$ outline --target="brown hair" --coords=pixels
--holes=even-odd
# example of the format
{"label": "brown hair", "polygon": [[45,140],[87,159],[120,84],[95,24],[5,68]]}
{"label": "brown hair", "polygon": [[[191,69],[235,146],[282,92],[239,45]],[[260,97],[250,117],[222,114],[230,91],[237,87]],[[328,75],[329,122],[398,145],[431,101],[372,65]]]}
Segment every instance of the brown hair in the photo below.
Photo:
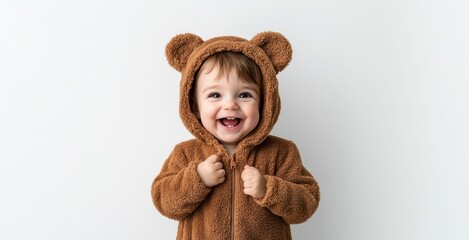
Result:
{"label": "brown hair", "polygon": [[208,73],[212,71],[217,66],[219,70],[217,77],[218,78],[229,73],[230,70],[234,69],[241,81],[249,83],[253,83],[260,87],[262,86],[261,82],[262,78],[261,73],[259,67],[255,63],[255,62],[241,53],[233,52],[220,52],[213,55],[206,59],[195,75],[195,79],[197,80],[199,76],[200,72],[205,71]]}
{"label": "brown hair", "polygon": [[[216,78],[218,79],[223,76],[228,74],[233,68],[237,74],[239,79],[244,82],[249,83],[253,83],[258,86],[259,90],[260,99],[262,99],[262,76],[261,72],[259,68],[254,61],[243,54],[242,53],[225,51],[227,52],[222,52],[216,53],[207,58],[202,65],[195,74],[194,78],[193,87],[191,93],[191,107],[193,111],[197,109],[197,103],[194,97],[195,86],[201,72],[205,71],[208,73],[212,71],[216,66],[219,70]],[[262,106],[262,103],[259,105]]]}

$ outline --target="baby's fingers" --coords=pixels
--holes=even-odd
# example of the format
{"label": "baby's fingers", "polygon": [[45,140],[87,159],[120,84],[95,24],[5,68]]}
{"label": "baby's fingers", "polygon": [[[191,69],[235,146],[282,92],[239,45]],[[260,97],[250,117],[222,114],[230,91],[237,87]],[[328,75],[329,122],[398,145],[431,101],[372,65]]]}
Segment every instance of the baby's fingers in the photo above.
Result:
{"label": "baby's fingers", "polygon": [[222,169],[223,168],[223,164],[220,162],[215,162],[213,165],[215,170],[216,169],[219,170],[217,169]]}
{"label": "baby's fingers", "polygon": [[249,175],[252,175],[253,171],[253,167],[251,167],[247,165],[244,168],[244,169],[241,175],[242,179],[245,180],[247,179]]}
{"label": "baby's fingers", "polygon": [[218,160],[218,156],[215,154],[214,154],[210,156],[204,161],[206,161],[210,163],[216,163]]}
{"label": "baby's fingers", "polygon": [[224,177],[225,175],[225,170],[223,169],[218,170],[216,173],[218,178],[219,177]]}
{"label": "baby's fingers", "polygon": [[217,180],[217,184],[219,184],[225,181],[225,177],[223,175],[221,178],[220,176]]}
{"label": "baby's fingers", "polygon": [[254,185],[253,181],[244,181],[243,186],[245,189],[254,187]]}

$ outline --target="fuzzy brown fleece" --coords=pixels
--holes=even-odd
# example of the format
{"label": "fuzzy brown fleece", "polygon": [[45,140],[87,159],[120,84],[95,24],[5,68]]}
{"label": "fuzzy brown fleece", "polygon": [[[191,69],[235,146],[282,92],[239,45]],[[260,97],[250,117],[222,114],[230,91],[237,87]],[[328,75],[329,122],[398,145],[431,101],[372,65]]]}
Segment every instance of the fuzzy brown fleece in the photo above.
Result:
{"label": "fuzzy brown fleece", "polygon": [[[187,128],[196,138],[177,144],[165,163],[152,185],[151,193],[155,207],[164,215],[179,221],[177,239],[291,239],[290,224],[304,222],[316,211],[320,198],[319,186],[309,171],[304,168],[298,149],[293,142],[277,137],[269,135],[280,114],[280,100],[276,75],[286,67],[291,60],[292,52],[290,44],[284,36],[275,32],[261,32],[250,40],[232,36],[217,37],[205,41],[196,35],[188,33],[175,36],[166,46],[166,56],[170,65],[183,74],[180,83],[180,117]],[[230,156],[218,140],[205,129],[191,110],[191,102],[190,95],[195,73],[206,59],[213,54],[224,51],[240,52],[254,61],[261,71],[263,83],[261,120],[256,128],[239,143],[234,155]],[[210,189],[203,184],[196,170],[197,165],[213,154],[218,154],[226,172],[226,181]],[[245,165],[253,166],[266,176],[267,182],[267,192],[263,198],[255,199],[243,193],[242,171]]]}

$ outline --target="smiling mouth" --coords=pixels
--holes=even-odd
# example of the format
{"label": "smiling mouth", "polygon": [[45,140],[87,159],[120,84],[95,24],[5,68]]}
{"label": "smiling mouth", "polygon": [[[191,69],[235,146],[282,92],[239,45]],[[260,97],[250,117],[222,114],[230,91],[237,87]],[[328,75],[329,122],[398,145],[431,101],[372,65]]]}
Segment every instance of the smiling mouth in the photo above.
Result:
{"label": "smiling mouth", "polygon": [[241,119],[239,118],[230,117],[226,118],[223,118],[219,119],[220,123],[224,126],[229,128],[236,127],[241,121]]}

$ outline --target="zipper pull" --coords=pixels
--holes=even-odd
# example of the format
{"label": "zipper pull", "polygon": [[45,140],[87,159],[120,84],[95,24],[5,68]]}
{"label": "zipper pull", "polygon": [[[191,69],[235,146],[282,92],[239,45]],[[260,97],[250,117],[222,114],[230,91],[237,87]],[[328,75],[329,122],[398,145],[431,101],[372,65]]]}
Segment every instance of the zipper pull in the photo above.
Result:
{"label": "zipper pull", "polygon": [[232,169],[236,168],[236,164],[233,158],[232,160],[231,158],[230,163],[230,169]]}

